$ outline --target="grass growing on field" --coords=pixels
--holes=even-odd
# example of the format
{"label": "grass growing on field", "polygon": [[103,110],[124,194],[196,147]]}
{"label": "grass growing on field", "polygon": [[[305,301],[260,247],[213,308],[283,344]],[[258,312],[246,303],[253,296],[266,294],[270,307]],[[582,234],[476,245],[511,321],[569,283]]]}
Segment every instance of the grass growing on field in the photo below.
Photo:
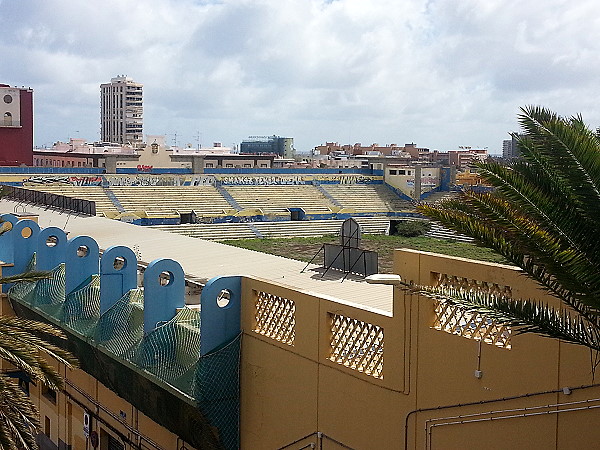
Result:
{"label": "grass growing on field", "polygon": [[[507,264],[506,259],[489,249],[472,244],[424,237],[410,237],[375,235],[363,235],[361,248],[366,250],[377,251],[379,255],[379,272],[384,273],[391,273],[393,265],[393,250],[397,248],[407,248],[438,253],[483,261]],[[222,243],[234,246],[308,262],[314,256],[324,243],[339,243],[339,238],[334,236],[324,236],[322,237],[306,237],[267,239],[246,239],[221,241]],[[322,264],[322,254],[313,261],[318,264]]]}

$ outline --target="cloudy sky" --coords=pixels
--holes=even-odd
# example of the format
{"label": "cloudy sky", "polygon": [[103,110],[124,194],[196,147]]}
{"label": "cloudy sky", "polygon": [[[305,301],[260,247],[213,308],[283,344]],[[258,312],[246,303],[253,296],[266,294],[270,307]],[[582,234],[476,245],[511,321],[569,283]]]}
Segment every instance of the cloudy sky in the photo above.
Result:
{"label": "cloudy sky", "polygon": [[294,137],[297,150],[306,151],[323,142],[398,144],[412,143],[433,149],[448,150],[461,146],[484,147],[498,153],[509,132],[519,129],[516,117],[520,106],[539,103],[567,116],[580,113],[591,126],[600,126],[600,35],[600,15],[593,0],[566,1],[560,0],[230,0],[212,1],[190,0],[0,0],[0,83],[34,88],[36,145],[41,146],[72,137],[99,140],[99,85],[122,73],[144,84],[144,134],[167,134],[169,143],[187,144],[208,146],[216,140],[232,146],[250,135],[277,135]]}

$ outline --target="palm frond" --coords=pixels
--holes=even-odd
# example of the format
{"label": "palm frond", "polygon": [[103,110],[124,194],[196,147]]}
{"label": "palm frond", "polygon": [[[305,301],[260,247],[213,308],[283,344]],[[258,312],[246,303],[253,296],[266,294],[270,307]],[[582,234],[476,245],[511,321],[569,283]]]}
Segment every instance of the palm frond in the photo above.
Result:
{"label": "palm frond", "polygon": [[[507,166],[488,161],[474,163],[481,177],[495,188],[494,194],[480,194],[464,190],[459,199],[417,206],[421,213],[451,229],[474,238],[481,244],[497,251],[564,304],[565,310],[555,310],[546,305],[530,301],[486,297],[484,294],[443,291],[447,301],[456,301],[467,307],[483,310],[497,319],[518,326],[521,331],[537,333],[578,343],[596,349],[600,348],[600,247],[600,159],[600,135],[587,127],[580,116],[564,118],[542,107],[523,107],[519,120],[523,133],[514,135],[518,142],[523,159]],[[431,294],[429,288],[423,287],[423,295]]]}
{"label": "palm frond", "polygon": [[4,375],[0,375],[0,447],[7,449],[18,449],[33,450],[38,448],[35,439],[39,425],[38,412],[30,400],[25,394],[11,379]]}
{"label": "palm frond", "polygon": [[517,334],[531,332],[548,337],[560,339],[573,343],[583,345],[596,350],[600,350],[600,330],[595,323],[590,323],[580,315],[558,310],[541,302],[529,300],[518,300],[492,294],[440,286],[436,287],[424,286],[413,286],[408,288],[413,292],[437,300],[457,305],[469,312],[479,313],[490,319],[515,327]]}
{"label": "palm frond", "polygon": [[4,284],[20,282],[34,282],[43,279],[47,279],[51,277],[51,273],[47,271],[32,271],[24,273],[5,277],[0,277],[0,284]]}

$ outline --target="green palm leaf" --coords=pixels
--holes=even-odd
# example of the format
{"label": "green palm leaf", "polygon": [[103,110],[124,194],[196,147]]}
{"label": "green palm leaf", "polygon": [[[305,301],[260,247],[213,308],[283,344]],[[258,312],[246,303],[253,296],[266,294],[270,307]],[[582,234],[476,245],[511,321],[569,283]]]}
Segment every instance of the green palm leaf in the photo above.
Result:
{"label": "green palm leaf", "polygon": [[420,293],[447,301],[453,301],[470,310],[478,310],[491,317],[518,327],[520,332],[532,332],[580,344],[598,350],[600,346],[600,246],[600,170],[600,141],[597,133],[586,126],[581,117],[562,118],[543,107],[523,108],[519,120],[524,133],[516,135],[523,159],[507,166],[488,161],[473,164],[483,179],[496,189],[493,193],[482,194],[466,191],[458,199],[417,206],[420,212],[454,230],[475,238],[480,244],[494,249],[567,306],[560,310],[527,300],[496,298],[481,294],[422,288]]}

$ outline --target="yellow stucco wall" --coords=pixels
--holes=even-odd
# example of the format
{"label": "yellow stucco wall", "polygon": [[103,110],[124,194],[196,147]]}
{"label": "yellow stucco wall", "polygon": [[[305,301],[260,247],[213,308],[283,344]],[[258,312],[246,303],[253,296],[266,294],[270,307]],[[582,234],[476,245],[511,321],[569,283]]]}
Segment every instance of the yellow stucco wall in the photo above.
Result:
{"label": "yellow stucco wall", "polygon": [[[264,281],[244,278],[243,285],[242,327],[244,331],[242,356],[241,435],[243,448],[279,448],[318,431],[331,448],[336,448],[333,439],[355,449],[393,449],[406,448],[541,448],[581,448],[599,442],[600,430],[592,424],[599,418],[600,386],[595,386],[591,371],[589,351],[573,345],[533,335],[511,335],[509,348],[502,348],[432,328],[435,319],[434,304],[431,300],[408,294],[396,287],[393,317],[316,297]],[[395,271],[405,279],[430,284],[439,273],[510,288],[514,297],[534,298],[554,301],[515,268],[399,249],[395,256]],[[383,380],[330,361],[332,331],[331,313],[383,328],[384,342]],[[255,332],[258,321],[263,329],[269,329],[269,323],[257,316],[257,301],[262,291],[276,297],[278,302],[294,302],[294,344],[290,345],[279,340],[286,333],[276,327],[285,314],[274,308],[272,332]],[[314,434],[299,442],[295,448],[316,440]]]}

